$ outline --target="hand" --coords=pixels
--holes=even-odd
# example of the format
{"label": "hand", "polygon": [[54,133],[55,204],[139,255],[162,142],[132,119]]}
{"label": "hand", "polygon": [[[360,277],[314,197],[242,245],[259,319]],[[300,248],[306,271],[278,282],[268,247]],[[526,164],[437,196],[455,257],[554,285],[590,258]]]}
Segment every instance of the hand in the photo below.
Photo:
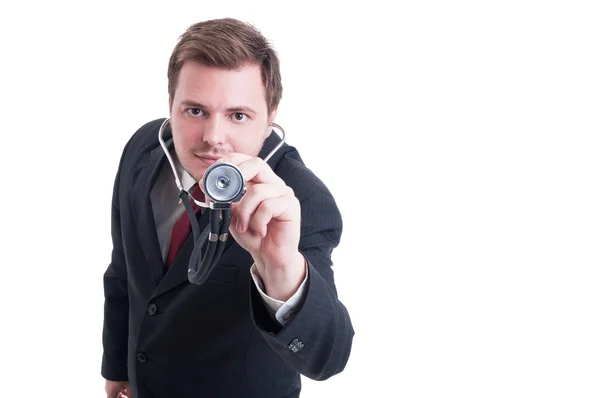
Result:
{"label": "hand", "polygon": [[219,162],[228,162],[237,166],[241,171],[245,181],[247,191],[240,201],[232,205],[232,217],[230,227],[230,232],[237,242],[252,255],[259,273],[264,283],[267,295],[278,300],[285,301],[294,294],[305,277],[306,267],[304,258],[298,251],[300,236],[300,205],[292,190],[281,178],[277,176],[264,160],[237,153],[231,153],[220,159]]}
{"label": "hand", "polygon": [[111,381],[107,380],[105,384],[105,390],[108,398],[130,398],[129,394],[130,388],[129,382],[125,381]]}

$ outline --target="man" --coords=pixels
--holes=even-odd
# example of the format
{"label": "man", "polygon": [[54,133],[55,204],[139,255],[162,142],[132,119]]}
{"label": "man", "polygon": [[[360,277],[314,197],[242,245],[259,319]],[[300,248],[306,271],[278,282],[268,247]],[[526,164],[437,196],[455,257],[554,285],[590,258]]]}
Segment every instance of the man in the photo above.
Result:
{"label": "man", "polygon": [[[264,37],[251,26],[231,18],[193,24],[182,36],[171,55],[168,71],[170,123],[163,136],[185,190],[201,195],[194,187],[209,166],[220,160],[235,164],[242,171],[248,191],[233,207],[228,245],[218,263],[201,286],[187,280],[188,263],[195,242],[188,228],[185,243],[175,243],[178,225],[188,217],[179,198],[171,167],[157,137],[163,120],[155,120],[139,128],[124,148],[115,182],[112,205],[113,258],[104,276],[105,299],[102,374],[106,381],[106,396],[153,397],[299,397],[301,374],[315,380],[324,380],[343,371],[349,358],[354,332],[347,310],[338,299],[332,270],[331,252],[339,244],[343,223],[334,199],[323,183],[304,165],[296,149],[285,143],[266,163],[263,159],[280,141],[272,127],[282,93],[278,58]],[[207,225],[210,209],[196,213],[202,230]]]}

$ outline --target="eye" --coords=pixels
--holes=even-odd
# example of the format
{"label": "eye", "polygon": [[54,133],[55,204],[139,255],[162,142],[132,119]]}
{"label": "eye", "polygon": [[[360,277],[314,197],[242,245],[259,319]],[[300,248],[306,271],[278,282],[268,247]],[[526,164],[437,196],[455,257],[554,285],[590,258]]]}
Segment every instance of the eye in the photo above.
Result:
{"label": "eye", "polygon": [[199,108],[190,108],[186,110],[189,115],[194,116],[200,116],[204,115],[204,112]]}
{"label": "eye", "polygon": [[238,112],[236,112],[232,114],[232,119],[237,122],[241,122],[245,121],[248,117],[246,114]]}

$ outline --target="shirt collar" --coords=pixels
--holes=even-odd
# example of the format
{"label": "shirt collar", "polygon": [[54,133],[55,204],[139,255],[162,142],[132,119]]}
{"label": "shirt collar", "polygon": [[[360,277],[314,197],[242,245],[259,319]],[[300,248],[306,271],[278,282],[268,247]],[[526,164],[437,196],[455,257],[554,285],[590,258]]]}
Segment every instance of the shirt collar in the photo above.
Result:
{"label": "shirt collar", "polygon": [[197,182],[183,167],[180,162],[174,150],[173,150],[171,155],[172,155],[178,175],[181,176],[180,180],[183,187],[188,193],[190,190]]}

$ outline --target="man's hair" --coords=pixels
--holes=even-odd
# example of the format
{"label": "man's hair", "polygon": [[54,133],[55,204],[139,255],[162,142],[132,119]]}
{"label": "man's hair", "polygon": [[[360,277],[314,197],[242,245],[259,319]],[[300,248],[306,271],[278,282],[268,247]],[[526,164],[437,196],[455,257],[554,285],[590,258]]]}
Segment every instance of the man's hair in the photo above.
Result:
{"label": "man's hair", "polygon": [[260,66],[263,84],[265,88],[267,105],[269,114],[279,104],[282,94],[282,86],[280,73],[279,60],[275,51],[265,37],[252,25],[230,18],[208,20],[197,23],[189,27],[180,37],[169,60],[168,73],[168,90],[171,101],[173,100],[178,81],[180,71],[185,61],[192,60],[200,63],[206,66],[234,70],[241,68],[245,63],[251,63]]}

